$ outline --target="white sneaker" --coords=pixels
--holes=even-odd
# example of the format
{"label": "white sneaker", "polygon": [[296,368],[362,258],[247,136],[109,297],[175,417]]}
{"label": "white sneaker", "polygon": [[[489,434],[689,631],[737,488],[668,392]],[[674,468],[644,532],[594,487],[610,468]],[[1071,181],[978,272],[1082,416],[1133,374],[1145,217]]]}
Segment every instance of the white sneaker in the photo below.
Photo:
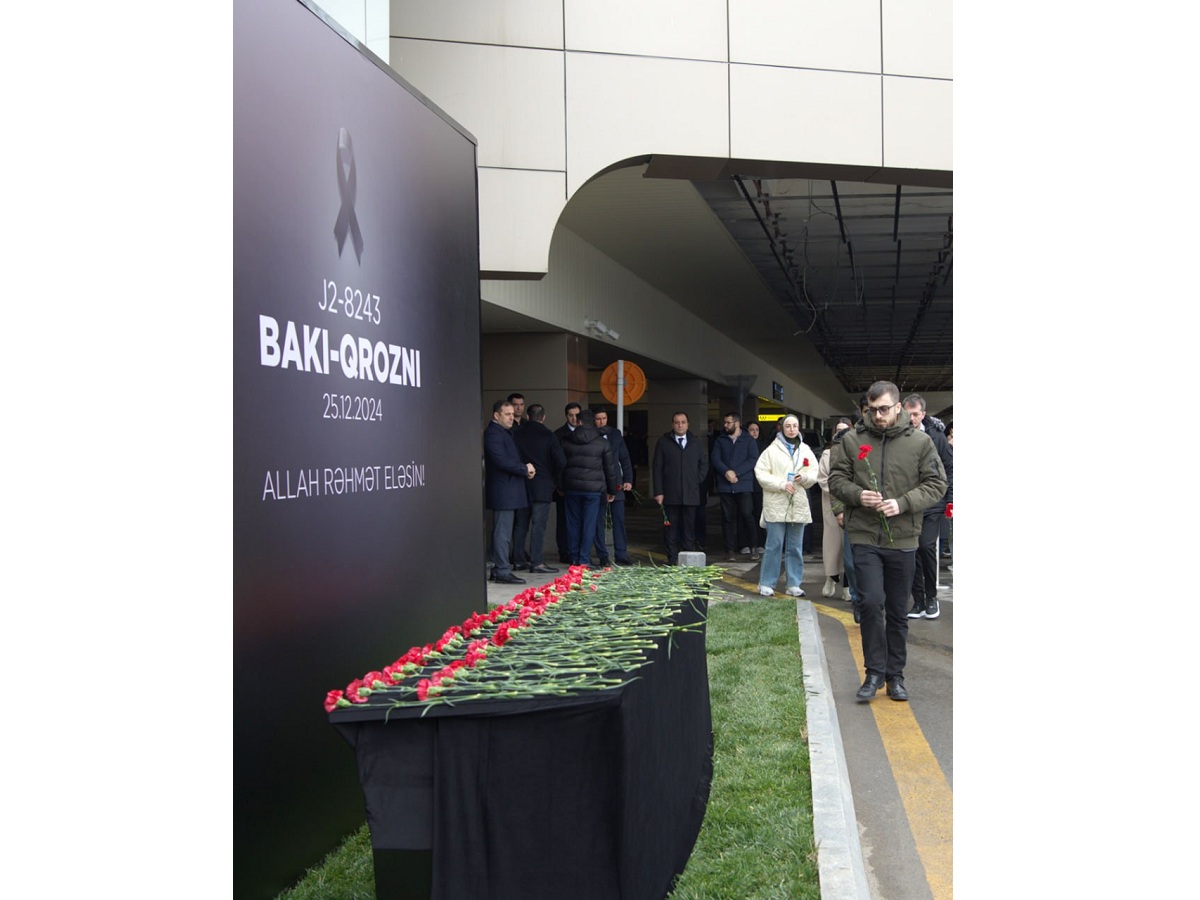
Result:
{"label": "white sneaker", "polygon": [[786,594],[790,596],[799,597],[804,597],[805,593],[802,588],[798,587],[788,587],[786,590]]}
{"label": "white sneaker", "polygon": [[847,602],[852,602],[852,598],[850,590],[847,586],[842,589],[842,599]]}
{"label": "white sneaker", "polygon": [[770,587],[759,585],[759,595],[765,597],[769,597],[774,595],[774,590]]}
{"label": "white sneaker", "polygon": [[836,591],[836,584],[831,577],[826,577],[824,585],[822,589],[822,595],[827,598],[835,596]]}
{"label": "white sneaker", "polygon": [[749,555],[752,549],[747,546],[740,549],[740,553],[744,555]]}

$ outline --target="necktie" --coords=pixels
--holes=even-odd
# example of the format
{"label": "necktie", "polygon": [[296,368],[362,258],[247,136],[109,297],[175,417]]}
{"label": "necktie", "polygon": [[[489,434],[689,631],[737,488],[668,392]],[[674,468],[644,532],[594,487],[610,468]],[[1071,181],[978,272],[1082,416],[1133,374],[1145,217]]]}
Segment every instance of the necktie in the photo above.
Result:
{"label": "necktie", "polygon": [[682,450],[685,446],[685,438],[682,436],[678,436],[677,440]]}

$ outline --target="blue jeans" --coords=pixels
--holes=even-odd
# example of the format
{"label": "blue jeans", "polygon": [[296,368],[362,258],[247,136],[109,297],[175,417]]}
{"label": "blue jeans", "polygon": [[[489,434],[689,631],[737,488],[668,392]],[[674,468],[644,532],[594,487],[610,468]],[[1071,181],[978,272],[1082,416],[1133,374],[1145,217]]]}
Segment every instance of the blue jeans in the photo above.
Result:
{"label": "blue jeans", "polygon": [[492,560],[493,564],[492,577],[511,575],[510,555],[512,544],[514,517],[515,511],[511,509],[493,510],[492,549]]}
{"label": "blue jeans", "polygon": [[592,539],[595,533],[602,495],[595,492],[568,491],[565,496],[566,518],[569,557],[572,565],[589,565]]}
{"label": "blue jeans", "polygon": [[785,566],[787,587],[799,587],[802,581],[804,565],[802,549],[803,545],[804,523],[768,522],[766,524],[767,540],[760,568],[760,587],[774,588],[777,583],[780,572],[781,558]]}

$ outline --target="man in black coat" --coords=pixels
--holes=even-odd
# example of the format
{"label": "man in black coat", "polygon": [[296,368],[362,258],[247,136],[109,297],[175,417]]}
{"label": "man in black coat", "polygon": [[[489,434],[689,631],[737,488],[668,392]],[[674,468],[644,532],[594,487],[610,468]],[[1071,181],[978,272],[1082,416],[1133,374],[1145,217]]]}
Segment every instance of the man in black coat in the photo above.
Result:
{"label": "man in black coat", "polygon": [[[570,565],[574,562],[569,551],[566,521],[565,498],[561,491],[556,495],[556,540],[559,558],[560,562]],[[564,443],[578,425],[578,417],[582,407],[578,402],[571,401],[564,407],[565,423],[553,432]]]}
{"label": "man in black coat", "polygon": [[934,444],[944,468],[948,485],[946,493],[940,501],[923,511],[922,528],[917,551],[912,593],[914,602],[907,618],[937,618],[940,614],[940,607],[937,599],[938,565],[937,545],[946,504],[953,501],[953,452],[936,419],[926,414],[926,402],[920,394],[911,394],[904,399],[903,406],[914,427],[928,435]]}
{"label": "man in black coat", "polygon": [[594,416],[590,410],[582,410],[578,418],[578,425],[562,445],[566,460],[562,478],[562,484],[565,500],[569,554],[574,565],[589,565],[592,540],[595,534],[597,517],[606,496],[610,499],[620,489],[619,472],[608,442],[604,440],[594,423]]}
{"label": "man in black coat", "polygon": [[672,431],[661,436],[655,445],[652,464],[652,494],[656,503],[664,508],[669,524],[665,529],[666,550],[669,564],[676,565],[681,547],[688,551],[696,551],[695,521],[701,495],[701,487],[709,471],[708,453],[705,441],[688,430],[688,416],[678,411],[672,418]]}
{"label": "man in black coat", "polygon": [[529,506],[524,482],[535,477],[535,467],[523,461],[512,433],[514,414],[512,404],[500,399],[493,406],[493,418],[484,433],[485,479],[486,508],[493,510],[492,555],[493,567],[489,580],[509,584],[521,584],[525,581],[512,573],[510,558],[515,511]]}
{"label": "man in black coat", "polygon": [[[525,460],[534,466],[536,475],[525,483],[531,507],[516,511],[513,559],[515,568],[520,569],[527,565],[530,572],[536,574],[556,573],[560,569],[543,564],[543,547],[550,506],[561,486],[562,473],[567,463],[560,439],[544,425],[545,409],[541,404],[532,404],[528,409],[528,418],[524,426],[515,432],[516,442]],[[525,539],[530,534],[530,548],[526,558]]]}
{"label": "man in black coat", "polygon": [[[607,505],[611,518],[615,561],[619,566],[633,565],[628,553],[625,520],[625,492],[632,490],[633,468],[630,455],[620,431],[616,428],[608,425],[608,412],[603,409],[595,409],[594,414],[596,426],[604,439],[608,441],[619,470],[620,487]],[[597,520],[595,544],[600,556],[599,564],[603,567],[610,563],[604,525],[605,519],[603,511]]]}

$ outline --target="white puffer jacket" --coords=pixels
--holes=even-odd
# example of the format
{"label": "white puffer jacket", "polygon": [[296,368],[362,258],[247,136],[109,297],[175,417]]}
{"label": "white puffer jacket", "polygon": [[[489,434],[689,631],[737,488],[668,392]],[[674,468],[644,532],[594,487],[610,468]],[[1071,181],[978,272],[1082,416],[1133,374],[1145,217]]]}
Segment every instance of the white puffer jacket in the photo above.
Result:
{"label": "white puffer jacket", "polygon": [[[790,453],[787,442],[780,435],[761,453],[755,468],[756,479],[763,488],[763,510],[760,525],[771,522],[812,523],[806,489],[818,483],[818,457],[802,440]],[[800,474],[796,492],[790,495],[785,489],[788,472]]]}

